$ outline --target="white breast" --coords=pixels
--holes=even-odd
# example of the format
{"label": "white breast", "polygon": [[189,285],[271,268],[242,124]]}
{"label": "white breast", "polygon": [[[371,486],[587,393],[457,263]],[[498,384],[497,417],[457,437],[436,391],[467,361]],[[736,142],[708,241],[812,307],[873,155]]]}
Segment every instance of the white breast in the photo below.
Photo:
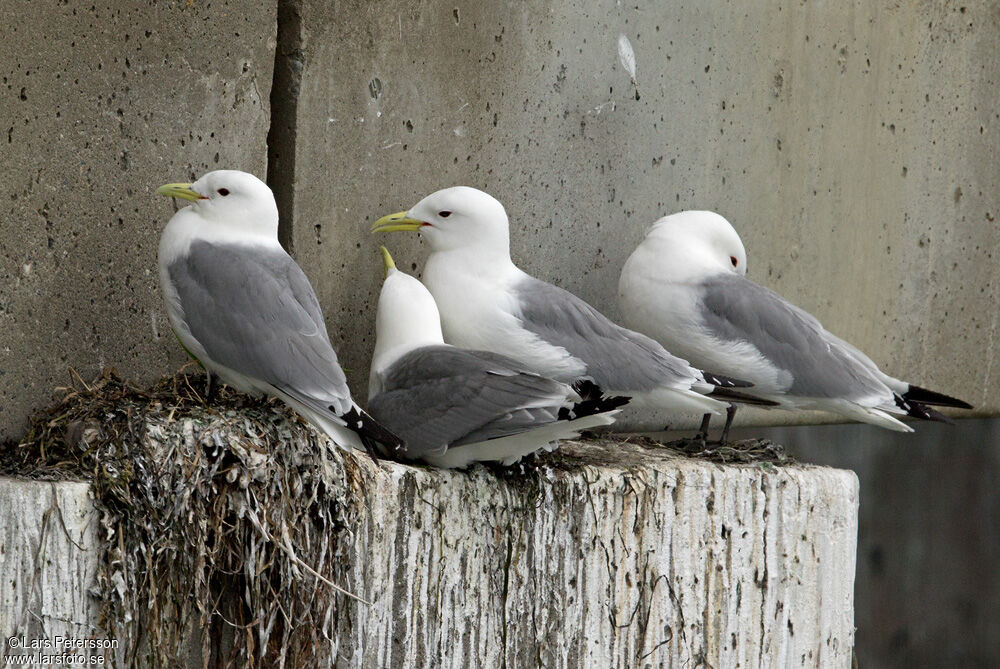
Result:
{"label": "white breast", "polygon": [[697,368],[751,382],[758,393],[784,393],[793,381],[789,374],[770,363],[755,346],[744,342],[723,341],[711,335],[701,317],[694,283],[670,281],[644,270],[644,265],[632,263],[630,258],[621,275],[619,286],[619,301],[625,325],[655,339],[670,352],[687,360]]}

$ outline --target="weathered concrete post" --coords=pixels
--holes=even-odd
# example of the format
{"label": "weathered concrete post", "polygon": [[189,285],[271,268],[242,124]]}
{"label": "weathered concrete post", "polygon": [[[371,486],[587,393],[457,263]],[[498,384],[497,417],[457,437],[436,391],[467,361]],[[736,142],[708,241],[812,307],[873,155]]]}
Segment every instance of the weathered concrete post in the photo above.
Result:
{"label": "weathered concrete post", "polygon": [[[293,579],[273,585],[275,600],[314,580],[313,567],[353,597],[329,589],[315,597],[311,648],[305,656],[326,666],[365,667],[733,667],[850,667],[853,644],[853,596],[859,483],[852,472],[802,465],[721,464],[684,456],[646,441],[572,442],[521,469],[445,471],[370,460],[365,456],[316,450],[317,434],[296,424],[278,426],[288,452],[263,458],[252,448],[253,435],[233,430],[233,416],[204,411],[173,422],[149,421],[143,438],[156,463],[182,462],[183,493],[166,501],[181,534],[166,526],[155,530],[157,554],[200,549],[173,545],[174,536],[191,537],[190,528],[213,523],[189,509],[229,507],[223,516],[234,527],[237,508],[269,541],[238,540],[225,550],[253,552],[253,560],[296,553]],[[109,593],[108,584],[97,588],[97,575],[121,573],[122,563],[109,570],[104,535],[84,482],[51,482],[0,480],[0,517],[8,519],[0,536],[4,583],[0,600],[0,635],[43,639],[57,634],[109,636],[92,593]],[[158,605],[129,612],[135,618],[151,617],[151,629],[173,622],[154,619],[163,601],[183,598],[183,589],[160,577],[182,554],[160,564],[154,555],[141,579],[127,573],[109,580],[158,589]],[[269,609],[282,606],[264,594],[248,627],[261,646],[274,649],[286,610],[264,634]],[[309,525],[333,507],[344,525],[301,536],[280,522],[296,507],[296,523]],[[194,471],[204,459],[214,463],[204,508],[181,499],[203,489]],[[250,586],[216,589],[212,597],[224,600],[212,619],[218,627],[224,606],[240,607]],[[293,494],[289,501],[253,506],[276,481]],[[131,535],[109,541],[116,557],[131,555]],[[188,649],[176,649],[180,663],[189,662]],[[324,488],[309,483],[319,470]],[[182,580],[197,581],[203,568]],[[156,527],[156,517],[138,519]]]}

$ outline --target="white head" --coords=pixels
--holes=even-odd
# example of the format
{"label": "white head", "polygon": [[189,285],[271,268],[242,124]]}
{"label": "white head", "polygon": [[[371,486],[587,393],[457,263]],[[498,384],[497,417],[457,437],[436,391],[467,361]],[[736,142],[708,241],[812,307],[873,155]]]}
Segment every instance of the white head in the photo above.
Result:
{"label": "white head", "polygon": [[640,248],[646,248],[655,255],[659,269],[664,275],[684,280],[698,278],[708,275],[729,272],[744,276],[747,270],[747,261],[745,249],[740,238],[730,223],[720,215],[707,211],[685,211],[661,218],[650,229]]}
{"label": "white head", "polygon": [[485,192],[470,187],[460,186],[440,190],[424,198],[409,210],[380,218],[372,227],[372,231],[419,231],[427,240],[433,251],[446,251],[466,248],[475,249],[478,254],[496,254],[509,259],[509,224],[507,215],[501,203]]}
{"label": "white head", "polygon": [[251,174],[233,170],[218,170],[206,174],[192,184],[182,183],[167,184],[157,189],[158,194],[181,199],[191,202],[190,210],[210,223],[223,226],[241,235],[260,235],[277,240],[278,226],[278,212],[274,196],[266,184]]}
{"label": "white head", "polygon": [[397,269],[387,249],[382,247],[386,276],[381,290],[376,313],[376,344],[370,372],[369,397],[380,392],[379,375],[403,355],[417,348],[430,345],[439,345],[444,343],[438,308],[432,296],[419,280]]}

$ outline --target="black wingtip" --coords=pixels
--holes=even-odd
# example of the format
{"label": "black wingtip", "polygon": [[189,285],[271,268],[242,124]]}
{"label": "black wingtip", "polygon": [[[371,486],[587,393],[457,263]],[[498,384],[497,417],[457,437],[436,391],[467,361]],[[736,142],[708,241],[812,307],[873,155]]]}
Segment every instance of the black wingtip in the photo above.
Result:
{"label": "black wingtip", "polygon": [[954,426],[954,421],[929,406],[922,403],[906,399],[905,396],[901,396],[897,394],[894,397],[896,405],[904,411],[908,416],[920,419],[950,424]]}
{"label": "black wingtip", "polygon": [[924,405],[940,406],[965,409],[973,409],[974,407],[966,402],[956,398],[920,387],[911,384],[907,392],[902,395],[902,398],[908,402],[915,402]]}
{"label": "black wingtip", "polygon": [[406,445],[404,441],[379,423],[372,417],[362,410],[353,407],[339,417],[346,422],[346,427],[358,434],[370,455],[392,458],[398,458],[406,451]]}
{"label": "black wingtip", "polygon": [[559,410],[558,415],[559,420],[569,420],[614,410],[629,403],[631,398],[626,396],[605,396],[599,386],[592,381],[583,379],[574,383],[572,387],[581,397],[581,401],[576,403],[571,407],[564,407]]}
{"label": "black wingtip", "polygon": [[748,388],[753,386],[753,383],[739,379],[706,371],[702,371],[702,378],[708,383],[721,388]]}
{"label": "black wingtip", "polygon": [[779,403],[727,388],[717,386],[706,396],[717,399],[755,406],[772,407],[779,406]]}

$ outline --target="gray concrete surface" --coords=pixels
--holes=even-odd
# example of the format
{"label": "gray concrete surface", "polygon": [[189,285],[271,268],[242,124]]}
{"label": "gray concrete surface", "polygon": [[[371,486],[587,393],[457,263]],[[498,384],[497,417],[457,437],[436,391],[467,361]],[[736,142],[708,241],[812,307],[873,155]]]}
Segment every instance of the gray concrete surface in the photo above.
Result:
{"label": "gray concrete surface", "polygon": [[171,214],[170,204],[152,193],[162,183],[190,178],[221,165],[264,174],[275,39],[275,3],[109,1],[57,3],[11,0],[0,3],[0,72],[2,76],[0,158],[5,173],[0,181],[0,386],[0,438],[20,435],[29,412],[48,403],[53,387],[67,383],[70,366],[89,379],[103,366],[113,366],[129,378],[145,382],[177,367],[184,359],[161,309],[155,266],[158,233]]}
{"label": "gray concrete surface", "polygon": [[[105,639],[99,618],[99,602],[90,592],[94,588],[102,555],[100,540],[100,519],[87,483],[30,481],[0,477],[0,576],[0,663],[13,656],[43,654],[76,655],[77,650],[56,639]],[[90,651],[84,648],[84,656],[104,656],[104,650]],[[35,640],[50,640],[50,648],[34,646]]]}
{"label": "gray concrete surface", "polygon": [[[709,665],[719,667],[850,667],[854,635],[853,604],[859,484],[855,473],[814,466],[720,465],[630,443],[568,444],[563,449],[578,461],[555,460],[552,465],[500,476],[481,467],[465,472],[412,467],[333,450],[323,468],[307,456],[308,472],[326,472],[327,492],[315,504],[338,505],[352,499],[349,528],[329,535],[329,554],[339,556],[317,569],[369,603],[330,594],[328,614],[318,618],[320,644],[314,666],[372,667],[644,667]],[[25,601],[40,570],[43,584],[34,609],[51,618],[57,601],[83,602],[65,615],[104,639],[90,595],[101,547],[100,524],[82,483],[39,483],[0,479],[0,513],[26,536],[42,535],[64,542],[40,555],[36,539],[0,530],[0,566]],[[231,444],[238,461],[241,425],[208,413],[159,425],[143,438],[185,459],[209,444]],[[22,602],[0,594],[0,632],[5,637],[26,627],[11,619],[29,617]],[[74,495],[73,515],[66,521],[73,543],[65,539],[49,496],[48,490]],[[247,464],[252,488],[274,471],[266,457]],[[61,624],[28,627],[27,639],[53,639]],[[220,481],[219,504],[244,492]],[[287,442],[316,439],[307,429],[288,430]],[[190,657],[157,658],[177,666],[203,666]],[[176,595],[154,574],[161,600]],[[298,462],[288,468],[286,480],[301,481]],[[45,579],[50,572],[73,574],[74,578]],[[122,639],[118,655],[132,657]]]}
{"label": "gray concrete surface", "polygon": [[[997,295],[1000,197],[998,101],[1000,17],[992,3],[783,3],[765,7],[723,2],[635,3],[560,1],[514,3],[302,2],[295,3],[302,24],[293,58],[300,67],[295,144],[292,242],[297,256],[316,285],[355,392],[363,396],[372,339],[373,302],[380,279],[377,246],[366,230],[376,216],[408,207],[433,189],[462,183],[484,188],[503,200],[514,225],[513,255],[527,271],[571,289],[616,317],[615,290],[620,267],[649,224],[661,215],[686,208],[713,208],[732,220],[748,247],[750,276],[814,313],[833,331],[856,344],[892,373],[968,400],[984,415],[1000,411]],[[398,233],[386,239],[402,267],[420,269],[426,250]],[[618,35],[626,34],[636,53],[638,95],[617,56]],[[781,423],[793,419],[788,413],[765,413],[754,420]],[[643,417],[635,424],[655,428],[663,418]]]}
{"label": "gray concrete surface", "polygon": [[913,435],[902,435],[863,425],[841,425],[744,430],[739,436],[766,436],[786,445],[790,453],[800,460],[858,471],[861,484],[860,526],[855,600],[856,648],[858,666],[868,669],[908,669],[917,668],[983,669],[1000,666],[1000,586],[996,566],[1000,561],[1000,419],[960,421],[956,426],[930,425]]}

